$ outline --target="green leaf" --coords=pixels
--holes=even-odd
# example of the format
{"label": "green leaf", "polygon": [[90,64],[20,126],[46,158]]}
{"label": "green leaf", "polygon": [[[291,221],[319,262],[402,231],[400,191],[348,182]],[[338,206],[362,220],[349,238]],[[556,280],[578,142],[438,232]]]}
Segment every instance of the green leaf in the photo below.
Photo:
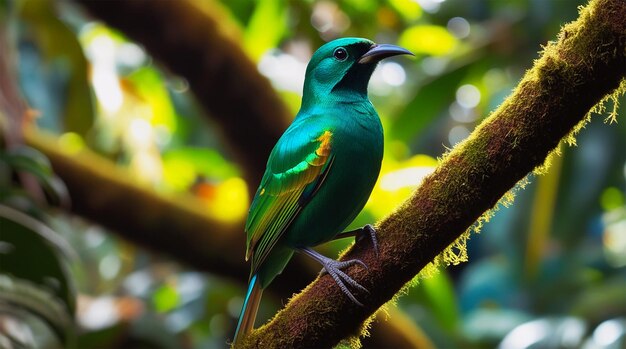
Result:
{"label": "green leaf", "polygon": [[76,36],[58,16],[51,0],[39,0],[37,1],[21,1],[20,16],[27,25],[30,32],[46,60],[46,63],[55,67],[61,66],[69,71],[65,88],[66,89],[63,113],[65,130],[75,132],[84,136],[91,127],[94,120],[94,109],[88,81],[88,65],[82,49]]}
{"label": "green leaf", "polygon": [[149,66],[147,67],[142,67],[136,70],[126,78],[133,86],[123,85],[127,93],[129,93],[146,102],[149,106],[150,110],[147,118],[153,126],[164,126],[170,133],[175,133],[177,125],[175,109],[171,99],[164,80],[159,72],[154,68]]}
{"label": "green leaf", "polygon": [[442,328],[446,329],[450,333],[459,327],[460,323],[460,317],[452,281],[445,270],[442,270],[432,277],[424,279],[421,283],[421,286],[432,312],[439,322]]}
{"label": "green leaf", "polygon": [[277,46],[287,31],[287,8],[284,0],[278,0],[276,1],[258,1],[255,9],[246,28],[244,40],[244,45],[247,51],[255,61],[258,61],[263,54],[268,50]]}
{"label": "green leaf", "polygon": [[39,183],[48,195],[51,203],[57,205],[69,201],[69,193],[64,183],[53,173],[50,162],[44,154],[33,148],[26,146],[19,146],[10,149],[5,152],[0,150],[0,164],[4,163],[8,165],[9,169],[18,172],[26,172],[31,174],[36,177]]}
{"label": "green leaf", "polygon": [[[67,344],[71,341],[72,326],[73,322],[72,317],[69,313],[64,303],[47,289],[23,279],[16,278],[0,273],[0,303],[5,303],[9,312],[14,313],[19,311],[10,309],[14,306],[18,309],[23,309],[38,316],[48,324],[61,341]],[[7,309],[2,310],[7,311]]]}
{"label": "green leaf", "polygon": [[399,14],[403,16],[407,20],[415,20],[419,19],[422,15],[422,10],[420,6],[417,1],[411,0],[389,0],[389,4],[398,11]]}
{"label": "green leaf", "polygon": [[421,54],[437,56],[445,55],[451,53],[457,44],[457,39],[444,27],[433,25],[416,25],[405,30],[400,36],[397,43],[415,54]]}
{"label": "green leaf", "polygon": [[620,189],[616,187],[608,187],[602,191],[600,198],[600,204],[604,211],[609,211],[614,210],[624,206],[625,202],[624,195]]}
{"label": "green leaf", "polygon": [[167,183],[173,188],[183,190],[188,188],[194,183],[198,176],[202,176],[210,180],[216,179],[220,180],[239,175],[239,169],[230,163],[218,152],[212,149],[188,147],[182,147],[171,150],[163,154],[164,178]]}
{"label": "green leaf", "polygon": [[432,80],[417,89],[415,98],[412,99],[402,112],[399,113],[391,126],[390,135],[392,138],[406,142],[418,138],[423,131],[428,127],[455,98],[454,92],[459,84],[466,76],[469,66],[464,66],[436,77]]}
{"label": "green leaf", "polygon": [[15,171],[26,171],[38,177],[44,177],[52,175],[51,165],[47,157],[39,151],[33,148],[26,146],[17,146],[6,151],[0,150],[0,161],[4,162]]}
{"label": "green leaf", "polygon": [[7,14],[8,14],[10,9],[8,0],[0,0],[0,18],[2,21],[6,21]]}
{"label": "green leaf", "polygon": [[6,206],[0,205],[0,225],[2,229],[0,235],[0,300],[11,303],[37,314],[50,324],[62,340],[67,341],[75,308],[75,290],[66,264],[62,256],[72,256],[73,252],[64,240],[55,232],[42,223],[20,212]]}
{"label": "green leaf", "polygon": [[164,285],[158,288],[153,295],[153,300],[155,307],[158,312],[166,312],[170,311],[174,309],[179,305],[180,301],[180,296],[178,292],[174,286],[168,284],[164,284]]}

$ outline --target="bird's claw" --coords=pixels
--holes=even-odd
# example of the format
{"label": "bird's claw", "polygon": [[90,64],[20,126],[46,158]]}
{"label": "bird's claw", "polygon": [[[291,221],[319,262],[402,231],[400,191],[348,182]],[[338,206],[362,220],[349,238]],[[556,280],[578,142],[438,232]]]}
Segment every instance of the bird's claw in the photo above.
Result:
{"label": "bird's claw", "polygon": [[370,224],[366,224],[364,227],[357,231],[357,232],[355,240],[358,242],[361,241],[367,237],[369,237],[371,241],[374,251],[377,257],[379,256],[379,250],[377,238],[377,233],[374,227]]}
{"label": "bird's claw", "polygon": [[356,304],[360,306],[364,305],[357,300],[349,289],[347,285],[366,293],[370,292],[340,269],[343,269],[355,265],[359,265],[367,269],[368,269],[367,265],[359,259],[353,259],[345,261],[339,261],[326,257],[311,249],[305,248],[301,249],[301,251],[318,261],[323,267],[321,275],[329,274],[345,295]]}
{"label": "bird's claw", "polygon": [[[353,265],[357,264],[368,270],[370,270],[369,269],[365,263],[358,259],[353,259],[345,261],[337,261],[330,259],[329,260],[335,263],[334,266],[337,270],[343,269]],[[322,276],[328,273],[326,269],[326,265],[323,263],[322,264],[324,267],[321,272]]]}
{"label": "bird's claw", "polygon": [[350,291],[346,285],[347,284],[363,292],[370,293],[367,289],[358,283],[343,271],[340,269],[356,264],[360,265],[367,269],[367,266],[362,261],[355,259],[341,262],[329,259],[323,263],[322,262],[324,268],[322,272],[322,276],[327,273],[333,278],[335,282],[346,296],[359,306],[363,306],[363,304],[358,301]]}

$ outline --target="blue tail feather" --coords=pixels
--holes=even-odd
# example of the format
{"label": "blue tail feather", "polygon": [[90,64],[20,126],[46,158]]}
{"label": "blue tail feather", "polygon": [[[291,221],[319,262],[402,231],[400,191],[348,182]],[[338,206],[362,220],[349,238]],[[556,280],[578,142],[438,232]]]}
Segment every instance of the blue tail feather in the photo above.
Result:
{"label": "blue tail feather", "polygon": [[233,347],[236,347],[243,337],[249,333],[253,328],[262,293],[262,289],[259,282],[256,273],[250,280],[247,292],[243,304],[233,342]]}

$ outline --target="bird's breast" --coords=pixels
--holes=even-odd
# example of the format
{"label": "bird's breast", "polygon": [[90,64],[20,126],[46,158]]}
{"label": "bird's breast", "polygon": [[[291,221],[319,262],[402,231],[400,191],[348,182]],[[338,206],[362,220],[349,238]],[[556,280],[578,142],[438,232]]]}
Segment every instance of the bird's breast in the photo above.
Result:
{"label": "bird's breast", "polygon": [[294,247],[301,246],[313,246],[331,239],[349,225],[363,208],[379,175],[383,152],[383,137],[380,122],[377,117],[373,122],[360,122],[356,120],[343,120],[330,129],[332,135],[331,152],[334,158],[331,167],[320,188],[302,210],[286,237],[288,244]]}

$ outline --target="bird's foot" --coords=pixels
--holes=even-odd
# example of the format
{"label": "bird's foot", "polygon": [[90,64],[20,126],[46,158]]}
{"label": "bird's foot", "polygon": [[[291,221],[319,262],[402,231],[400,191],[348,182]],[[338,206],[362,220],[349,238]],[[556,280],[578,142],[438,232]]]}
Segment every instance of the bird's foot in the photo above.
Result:
{"label": "bird's foot", "polygon": [[377,233],[375,229],[370,223],[360,228],[350,231],[341,233],[335,236],[334,240],[349,237],[355,236],[355,241],[358,242],[368,237],[371,241],[374,250],[377,257],[379,255],[379,251],[377,237]]}
{"label": "bird's foot", "polygon": [[322,275],[328,273],[346,296],[356,304],[360,306],[364,305],[358,301],[349,289],[347,285],[351,286],[363,292],[369,293],[367,289],[358,283],[345,273],[341,269],[357,264],[367,269],[367,266],[362,261],[355,259],[344,261],[337,261],[322,255],[311,249],[305,248],[300,250],[319,262],[323,267]]}
{"label": "bird's foot", "polygon": [[366,238],[368,236],[372,244],[372,246],[377,257],[378,257],[379,253],[379,248],[377,238],[377,233],[374,227],[370,224],[367,224],[357,231],[355,240],[358,242]]}

